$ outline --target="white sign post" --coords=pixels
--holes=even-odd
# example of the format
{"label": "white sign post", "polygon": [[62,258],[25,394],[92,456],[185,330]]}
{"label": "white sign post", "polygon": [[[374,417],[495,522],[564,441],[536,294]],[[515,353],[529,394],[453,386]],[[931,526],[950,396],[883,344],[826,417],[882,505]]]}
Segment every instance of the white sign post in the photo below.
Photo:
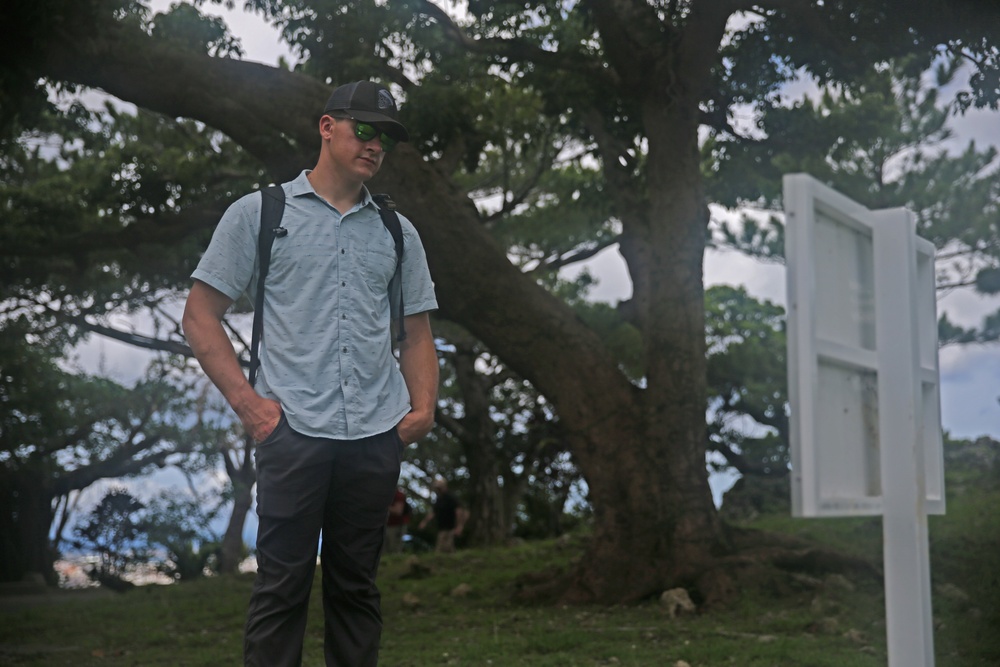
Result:
{"label": "white sign post", "polygon": [[925,481],[922,440],[923,423],[918,413],[922,402],[919,366],[915,234],[913,221],[909,211],[898,209],[877,213],[874,240],[875,256],[893,270],[876,271],[876,342],[879,360],[879,426],[883,495],[884,574],[890,666],[933,667],[934,661]]}
{"label": "white sign post", "polygon": [[871,211],[803,174],[785,176],[786,242],[793,515],[805,517],[883,515],[884,560],[889,667],[934,667],[927,519],[928,512],[944,514],[944,494],[932,244],[916,236],[912,214],[903,209]]}

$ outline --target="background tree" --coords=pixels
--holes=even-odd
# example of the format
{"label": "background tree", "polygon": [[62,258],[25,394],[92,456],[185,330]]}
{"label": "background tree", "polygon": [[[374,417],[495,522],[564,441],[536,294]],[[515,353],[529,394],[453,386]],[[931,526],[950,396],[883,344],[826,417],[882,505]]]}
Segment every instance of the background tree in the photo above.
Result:
{"label": "background tree", "polygon": [[[4,141],[0,157],[0,197],[4,211],[0,234],[0,327],[12,342],[24,336],[23,349],[7,361],[12,374],[29,372],[30,364],[17,363],[18,354],[27,354],[56,375],[31,378],[41,395],[54,389],[65,405],[88,404],[97,394],[84,379],[62,373],[52,364],[86,336],[97,334],[150,350],[189,355],[179,327],[178,306],[191,271],[212,227],[238,189],[247,188],[261,176],[260,165],[224,135],[200,123],[131,109],[119,102],[85,106],[64,88],[52,92],[56,107],[29,105],[31,113],[12,120],[8,129],[23,131],[17,139]],[[205,402],[192,400],[186,404],[198,422],[194,441],[177,441],[178,451],[157,453],[162,462],[193,464],[185,455],[211,448],[213,460],[222,452],[232,484],[233,524],[223,540],[219,569],[234,572],[243,554],[242,528],[252,501],[253,459],[228,433],[226,425],[205,413]],[[159,40],[220,55],[236,55],[240,51],[219,20],[201,17],[192,6],[181,5],[168,15],[160,15],[152,32]],[[72,501],[89,482],[56,496],[56,535],[61,535],[71,518]],[[102,472],[101,476],[150,471],[148,452],[138,447],[122,451],[135,457],[135,465],[123,462]],[[15,579],[25,567],[50,573],[54,544],[3,573]],[[48,414],[32,435],[8,430],[10,448],[30,447],[46,427],[58,435],[60,427]],[[41,551],[27,544],[46,545],[44,521],[53,511],[38,511],[36,535],[16,542],[23,555]],[[41,488],[13,458],[6,462],[13,475],[32,488]],[[38,407],[18,403],[28,395],[11,397],[11,411],[31,414]],[[50,352],[41,357],[28,350],[44,340]],[[41,509],[46,503],[45,494],[29,496],[22,490],[19,503],[35,497]],[[197,439],[211,433],[219,437],[218,444]],[[229,326],[238,345],[243,343],[237,327]],[[122,403],[143,400],[137,393]]]}
{"label": "background tree", "polygon": [[86,522],[76,528],[74,546],[98,557],[98,561],[87,573],[93,580],[114,590],[124,590],[133,586],[125,577],[139,565],[148,561],[150,557],[143,528],[145,505],[121,488],[113,488],[107,492],[88,517]]}
{"label": "background tree", "polygon": [[[436,419],[439,430],[437,439],[454,442],[457,446],[462,480],[459,486],[470,515],[465,531],[466,543],[481,546],[503,545],[515,534],[523,535],[528,523],[534,537],[559,535],[568,495],[580,476],[572,465],[557,465],[557,461],[565,461],[569,454],[557,420],[544,398],[525,381],[513,374],[478,341],[454,325],[445,324],[436,331],[448,342],[440,348],[444,367],[441,397]],[[437,467],[447,460],[420,442],[414,454],[421,459],[433,459]],[[435,471],[451,481],[459,476],[453,463],[452,470]]]}
{"label": "background tree", "polygon": [[234,426],[223,437],[220,446],[220,456],[229,481],[228,495],[233,504],[227,526],[221,541],[218,567],[221,574],[232,574],[237,572],[239,564],[245,557],[246,548],[243,537],[243,530],[253,502],[252,490],[256,480],[252,443],[250,438]]}
{"label": "background tree", "polygon": [[54,584],[53,564],[58,555],[63,530],[75,505],[70,498],[102,479],[140,476],[174,463],[214,435],[196,427],[183,427],[193,409],[185,387],[172,376],[170,367],[152,365],[145,377],[129,388],[109,380],[58,369],[53,353],[40,344],[30,345],[15,325],[0,328],[0,404],[5,405],[0,417],[0,547],[0,581],[18,581],[28,572],[41,573]]}
{"label": "background tree", "polygon": [[163,549],[163,555],[151,551],[150,558],[155,561],[157,570],[174,580],[186,581],[203,577],[208,569],[218,569],[219,561],[220,539],[212,530],[212,523],[221,509],[219,503],[190,487],[191,494],[182,496],[177,493],[162,492],[148,504],[140,529],[145,535],[152,550]]}
{"label": "background tree", "polygon": [[[929,70],[926,56],[897,58],[869,71],[850,86],[832,83],[785,106],[768,107],[761,115],[754,142],[720,131],[702,146],[707,164],[715,165],[708,180],[710,196],[721,205],[767,212],[781,209],[781,178],[784,173],[806,172],[872,209],[906,207],[917,215],[918,233],[933,242],[938,249],[936,261],[938,289],[942,293],[968,287],[986,295],[1000,294],[1000,164],[996,147],[977,147],[974,141],[955,151],[952,125],[966,109],[961,94],[954,100],[942,99],[942,89],[956,86],[956,76],[964,70],[961,58],[938,58]],[[718,243],[773,261],[783,258],[783,221],[774,214],[761,223],[759,215],[745,215],[737,226],[719,220]],[[954,327],[943,314],[938,334],[942,344],[996,341],[1000,335],[1000,312],[987,316],[979,328],[968,331]]]}
{"label": "background tree", "polygon": [[784,309],[774,304],[755,300],[742,288],[716,286],[706,291],[706,334],[708,350],[709,415],[709,448],[721,454],[726,463],[742,475],[785,477],[788,473],[789,446],[786,349]]}
{"label": "background tree", "polygon": [[[714,201],[747,211],[736,224],[716,219],[716,242],[769,261],[784,261],[784,230],[781,215],[781,178],[784,173],[807,172],[873,209],[904,206],[917,214],[918,233],[932,240],[939,249],[936,267],[939,295],[958,289],[973,289],[984,294],[996,294],[993,278],[1000,263],[1000,235],[997,212],[1000,201],[1000,168],[995,147],[979,148],[972,142],[955,150],[951,126],[964,110],[961,97],[950,102],[942,97],[942,90],[954,84],[961,62],[942,58],[926,71],[924,58],[904,57],[869,72],[852,87],[831,84],[786,105],[767,109],[760,119],[755,140],[747,142],[719,132],[702,146],[707,164],[716,165],[708,182]],[[710,291],[708,311],[710,389],[721,371],[730,387],[721,389],[736,399],[723,402],[726,409],[709,424],[710,439],[731,466],[749,478],[739,486],[752,503],[787,504],[787,482],[762,483],[759,477],[787,474],[788,440],[785,400],[783,313],[772,307],[746,302],[746,294],[727,298],[729,305],[746,304],[741,314],[720,309],[713,318]],[[763,355],[754,354],[743,340],[735,351],[737,356],[711,354],[719,336],[735,334],[732,327],[745,327],[748,317],[768,318],[771,324],[757,334],[773,329],[773,340],[755,345]],[[1000,337],[1000,313],[993,313],[974,330],[957,327],[942,313],[938,331],[941,345],[994,342]],[[719,417],[731,420],[753,419],[749,439],[744,429],[727,429]],[[762,403],[745,412],[742,408],[747,396]],[[752,383],[762,381],[759,391],[746,394]],[[767,359],[780,360],[781,367],[767,368]],[[722,326],[713,338],[713,321]],[[767,369],[762,377],[754,372]]]}

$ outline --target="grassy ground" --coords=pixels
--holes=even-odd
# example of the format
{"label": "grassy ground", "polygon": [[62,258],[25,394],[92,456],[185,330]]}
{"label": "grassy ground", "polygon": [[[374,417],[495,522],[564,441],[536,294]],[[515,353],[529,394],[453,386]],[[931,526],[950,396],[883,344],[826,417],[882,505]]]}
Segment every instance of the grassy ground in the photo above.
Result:
{"label": "grassy ground", "polygon": [[[780,597],[764,592],[749,592],[730,609],[671,618],[657,600],[630,607],[524,607],[509,602],[517,575],[566,565],[580,552],[581,537],[489,551],[466,550],[452,555],[425,554],[418,557],[394,556],[385,558],[380,576],[385,620],[381,664],[390,667],[437,665],[588,667],[602,665],[721,667],[870,667],[887,665],[883,592],[878,581],[829,577],[821,581],[802,580],[798,591]],[[149,586],[121,595],[96,590],[0,597],[0,665],[209,666],[237,665],[240,661],[242,621],[252,578],[216,578],[170,587]],[[930,518],[936,657],[938,667],[997,667],[1000,657],[1000,513],[1000,488],[967,479],[950,484],[947,516]],[[799,520],[773,515],[755,520],[754,526],[793,533],[882,564],[880,519]],[[314,594],[304,665],[322,666],[321,613],[317,590]]]}

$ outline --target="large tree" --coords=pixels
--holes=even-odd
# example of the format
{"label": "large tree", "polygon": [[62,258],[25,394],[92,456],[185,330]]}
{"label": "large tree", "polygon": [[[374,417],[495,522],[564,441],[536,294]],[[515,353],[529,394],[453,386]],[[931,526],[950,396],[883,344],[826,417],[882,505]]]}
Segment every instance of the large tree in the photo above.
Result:
{"label": "large tree", "polygon": [[[420,140],[394,154],[377,186],[389,190],[424,237],[444,316],[458,322],[542,393],[557,411],[595,509],[594,533],[585,559],[554,588],[564,601],[630,601],[681,584],[707,602],[732,594],[731,557],[744,547],[722,524],[713,505],[706,474],[706,373],[702,263],[709,217],[698,133],[705,130],[746,140],[730,121],[737,105],[774,105],[776,91],[800,71],[821,80],[851,84],[874,64],[915,50],[929,58],[938,48],[964,53],[976,73],[969,99],[978,104],[996,104],[1000,10],[994,3],[950,0],[799,1],[777,0],[608,0],[509,2],[468,1],[468,15],[455,20],[434,2],[253,2],[281,24],[307,64],[296,72],[200,53],[165,35],[150,34],[128,11],[108,2],[49,0],[17,17],[25,45],[4,89],[23,93],[36,78],[89,86],[167,116],[196,119],[223,132],[264,163],[274,179],[285,179],[315,160],[317,110],[333,84],[368,75],[398,86],[406,102],[404,113]],[[483,148],[496,138],[478,130],[499,93],[510,88],[533,90],[552,130],[570,138],[566,150],[583,150],[601,165],[604,200],[621,230],[618,240],[634,289],[622,314],[641,334],[642,379],[632,382],[620,360],[570,308],[511,262],[455,175],[475,172]],[[156,233],[156,228],[136,219],[122,234]],[[554,215],[565,201],[538,202]]]}

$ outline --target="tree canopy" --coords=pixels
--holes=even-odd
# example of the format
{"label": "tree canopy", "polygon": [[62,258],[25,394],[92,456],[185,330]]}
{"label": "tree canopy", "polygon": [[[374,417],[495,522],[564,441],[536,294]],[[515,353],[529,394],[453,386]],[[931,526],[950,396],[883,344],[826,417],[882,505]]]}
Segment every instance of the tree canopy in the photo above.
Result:
{"label": "tree canopy", "polygon": [[[764,173],[797,164],[790,159],[770,163],[758,151],[768,143],[734,123],[734,113],[748,107],[782,128],[780,89],[798,77],[837,87],[865,104],[870,90],[885,90],[876,74],[904,57],[927,69],[936,57],[961,57],[972,73],[962,104],[997,108],[1000,8],[992,2],[946,0],[736,0],[467,2],[466,13],[450,15],[442,4],[427,1],[252,0],[248,4],[281,28],[301,60],[293,72],[226,57],[236,46],[210,22],[180,9],[151,21],[142,4],[48,0],[13,17],[18,37],[8,49],[23,47],[2,81],[8,128],[43,127],[47,86],[96,88],[151,113],[165,131],[186,133],[188,149],[171,165],[203,169],[193,180],[203,185],[190,192],[161,170],[158,147],[136,146],[134,158],[93,181],[94,192],[47,191],[21,232],[76,239],[74,271],[130,272],[129,257],[102,260],[103,252],[142,249],[166,231],[186,244],[192,261],[221,207],[256,181],[284,180],[313,164],[318,143],[315,122],[332,84],[370,77],[391,85],[404,101],[403,118],[417,139],[395,152],[374,187],[388,190],[421,232],[441,303],[441,316],[457,322],[538,391],[558,415],[561,430],[586,481],[594,509],[594,536],[576,571],[552,582],[547,592],[565,601],[631,602],[680,584],[706,602],[728,599],[752,547],[716,515],[705,472],[707,383],[703,259],[714,173],[728,166],[723,158],[748,153]],[[632,297],[616,315],[634,331],[638,343],[627,365],[605,338],[529,269],[590,252],[596,245],[616,241],[632,280]],[[58,289],[72,272],[47,269],[30,277],[10,251],[3,253],[9,283],[34,294]],[[544,234],[511,255],[496,234],[512,233],[520,225],[549,229],[565,223],[566,244],[544,244]],[[766,188],[759,179],[726,178],[727,196],[733,202],[758,201]],[[165,195],[142,208],[123,208],[109,182]],[[135,269],[135,283],[153,293],[167,283],[155,274],[156,263]],[[795,150],[773,148],[775,140],[795,138],[794,112],[786,114],[788,136],[769,136],[771,156]],[[198,39],[179,39],[176,25],[199,26]],[[706,163],[702,148],[706,136],[716,150],[716,161]]]}

